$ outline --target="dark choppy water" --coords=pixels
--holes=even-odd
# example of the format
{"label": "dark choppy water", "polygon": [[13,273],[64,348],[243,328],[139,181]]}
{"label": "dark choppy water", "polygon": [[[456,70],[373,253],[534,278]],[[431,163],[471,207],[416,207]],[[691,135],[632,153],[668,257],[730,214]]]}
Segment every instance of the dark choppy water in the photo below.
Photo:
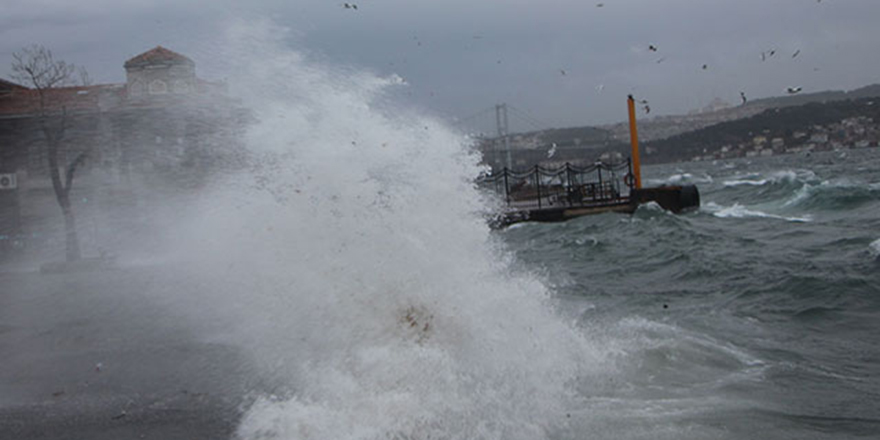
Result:
{"label": "dark choppy water", "polygon": [[647,206],[632,216],[611,214],[582,218],[559,224],[522,224],[500,233],[523,267],[541,273],[560,295],[563,309],[577,319],[587,334],[609,350],[608,367],[581,382],[581,413],[573,415],[577,432],[599,438],[775,438],[877,438],[880,434],[880,196],[880,150],[871,150],[649,167],[644,171],[648,184],[690,182],[698,185],[704,206],[697,212],[675,216]]}

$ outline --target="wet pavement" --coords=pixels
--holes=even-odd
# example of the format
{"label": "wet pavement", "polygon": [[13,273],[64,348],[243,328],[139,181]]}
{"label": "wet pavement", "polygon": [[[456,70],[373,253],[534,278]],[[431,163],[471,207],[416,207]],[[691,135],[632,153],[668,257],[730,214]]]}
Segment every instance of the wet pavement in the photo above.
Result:
{"label": "wet pavement", "polygon": [[185,314],[175,309],[174,295],[186,295],[185,283],[169,282],[166,273],[154,269],[141,268],[87,273],[43,274],[35,272],[0,273],[0,428],[0,439],[26,440],[31,439],[232,439],[253,377],[248,359],[237,347],[208,338],[211,322],[192,322],[192,309]]}

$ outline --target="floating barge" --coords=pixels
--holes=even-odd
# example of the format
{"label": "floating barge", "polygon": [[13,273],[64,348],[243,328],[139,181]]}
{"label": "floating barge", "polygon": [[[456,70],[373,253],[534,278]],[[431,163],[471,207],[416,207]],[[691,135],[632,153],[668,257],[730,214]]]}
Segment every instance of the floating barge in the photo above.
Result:
{"label": "floating barge", "polygon": [[549,222],[559,222],[582,216],[609,212],[632,213],[642,204],[652,202],[671,212],[678,213],[699,207],[700,203],[699,193],[695,185],[667,186],[643,188],[641,182],[638,140],[635,119],[634,97],[629,96],[628,101],[631,134],[632,156],[624,162],[614,163],[595,162],[592,166],[580,167],[569,163],[557,168],[549,168],[538,165],[524,170],[513,170],[505,167],[501,172],[482,176],[477,181],[478,185],[491,189],[505,198],[506,209],[490,221],[492,227],[501,228],[524,221]]}

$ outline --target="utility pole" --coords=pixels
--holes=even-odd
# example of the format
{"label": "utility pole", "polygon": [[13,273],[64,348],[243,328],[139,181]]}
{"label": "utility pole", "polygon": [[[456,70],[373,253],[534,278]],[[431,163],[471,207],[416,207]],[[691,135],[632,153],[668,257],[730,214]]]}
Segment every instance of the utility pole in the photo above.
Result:
{"label": "utility pole", "polygon": [[506,103],[496,105],[496,124],[498,133],[498,137],[502,140],[506,154],[506,166],[508,170],[512,169],[512,162],[511,151],[509,141],[509,135],[507,107]]}

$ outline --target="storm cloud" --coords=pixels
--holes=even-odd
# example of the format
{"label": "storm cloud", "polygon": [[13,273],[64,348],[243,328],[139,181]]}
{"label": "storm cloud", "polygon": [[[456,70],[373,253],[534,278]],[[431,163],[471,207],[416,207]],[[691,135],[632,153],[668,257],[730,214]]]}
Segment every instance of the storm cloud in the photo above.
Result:
{"label": "storm cloud", "polygon": [[268,20],[289,30],[287,38],[291,47],[316,61],[346,69],[367,70],[383,75],[397,74],[407,82],[404,100],[453,121],[477,114],[505,101],[531,116],[531,121],[511,120],[513,130],[606,123],[625,119],[625,96],[631,93],[651,102],[652,116],[685,112],[703,107],[716,97],[736,105],[742,90],[752,99],[783,94],[787,86],[803,87],[805,92],[833,89],[850,89],[876,82],[880,59],[870,55],[880,40],[880,27],[876,26],[880,3],[870,0],[695,1],[691,0],[515,1],[487,0],[480,1],[370,0],[356,2],[358,9],[344,8],[342,2],[312,0],[255,2],[246,6],[231,2],[188,1],[86,0],[79,2],[6,0],[0,20],[0,77],[9,78],[12,52],[36,42],[52,49],[59,58],[87,67],[94,82],[123,82],[125,59],[160,44],[195,59],[200,76],[210,79],[225,79],[230,60],[217,59],[223,53],[218,36],[234,20]]}

